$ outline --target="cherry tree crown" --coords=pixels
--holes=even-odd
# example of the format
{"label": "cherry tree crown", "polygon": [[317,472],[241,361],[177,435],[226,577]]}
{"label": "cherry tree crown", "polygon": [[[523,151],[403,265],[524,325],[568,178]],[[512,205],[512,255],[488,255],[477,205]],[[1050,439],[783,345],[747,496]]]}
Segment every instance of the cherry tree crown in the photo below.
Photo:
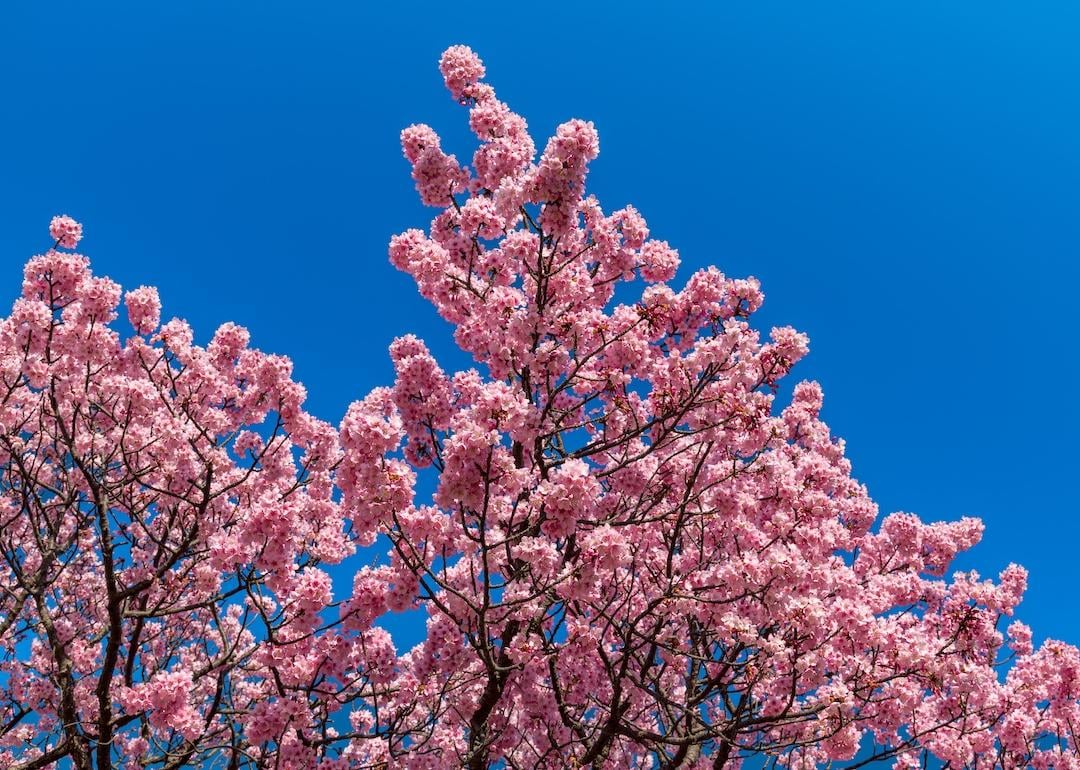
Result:
{"label": "cherry tree crown", "polygon": [[[1080,652],[1056,640],[1034,648],[1031,629],[1011,617],[1025,590],[1026,571],[1011,564],[994,580],[949,569],[957,553],[979,542],[980,520],[928,523],[907,512],[882,517],[821,417],[822,388],[800,381],[776,404],[785,376],[809,350],[806,336],[785,326],[761,335],[749,321],[764,299],[759,283],[705,267],[674,286],[681,258],[632,205],[606,212],[584,184],[600,143],[593,123],[570,119],[538,151],[524,119],[498,99],[475,52],[454,45],[438,65],[452,97],[465,107],[478,146],[465,166],[426,124],[407,127],[400,139],[422,202],[437,210],[429,226],[392,237],[389,260],[412,277],[477,366],[447,373],[421,339],[405,334],[389,347],[396,380],[351,405],[338,429],[308,413],[288,359],[256,350],[242,327],[225,323],[203,347],[183,320],[162,321],[159,293],[145,285],[125,293],[75,252],[83,227],[67,216],[52,219],[52,248],[26,263],[22,292],[0,329],[0,767],[9,769],[278,768],[282,770],[568,768],[696,770],[764,766],[853,768],[886,761],[898,768],[1079,768],[1072,726],[1080,724]],[[385,625],[398,612],[425,624],[422,642],[400,651]],[[352,577],[352,590],[335,597],[332,575]]]}

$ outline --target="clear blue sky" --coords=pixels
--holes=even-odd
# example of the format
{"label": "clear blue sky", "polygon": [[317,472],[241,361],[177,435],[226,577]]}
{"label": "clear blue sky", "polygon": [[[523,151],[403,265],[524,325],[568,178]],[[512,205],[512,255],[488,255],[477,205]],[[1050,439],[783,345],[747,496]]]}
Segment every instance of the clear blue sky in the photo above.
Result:
{"label": "clear blue sky", "polygon": [[226,319],[248,325],[259,348],[292,355],[317,415],[337,423],[351,401],[391,379],[386,347],[395,334],[425,335],[450,369],[468,364],[451,346],[448,330],[385,258],[390,235],[431,218],[418,204],[397,141],[402,126],[428,121],[460,155],[469,155],[464,111],[452,104],[435,67],[445,46],[464,41],[483,55],[499,94],[527,118],[539,142],[569,116],[595,120],[602,146],[588,182],[609,210],[632,201],[646,216],[655,235],[679,247],[684,261],[677,283],[704,264],[762,279],[768,297],[759,324],[790,323],[810,334],[812,351],[794,376],[821,380],[827,394],[825,415],[884,511],[911,510],[931,520],[979,514],[989,525],[985,541],[960,564],[992,575],[1013,559],[1032,571],[1031,589],[1020,613],[1037,631],[1080,643],[1080,601],[1077,597],[1078,326],[1074,311],[1080,249],[1080,6],[1073,2],[786,2],[614,3],[117,2],[89,3],[7,0],[0,9],[0,298],[15,297],[24,258],[48,245],[47,220],[62,211],[84,222],[95,268],[131,288],[145,282],[160,287],[167,314],[187,317],[203,341]]}

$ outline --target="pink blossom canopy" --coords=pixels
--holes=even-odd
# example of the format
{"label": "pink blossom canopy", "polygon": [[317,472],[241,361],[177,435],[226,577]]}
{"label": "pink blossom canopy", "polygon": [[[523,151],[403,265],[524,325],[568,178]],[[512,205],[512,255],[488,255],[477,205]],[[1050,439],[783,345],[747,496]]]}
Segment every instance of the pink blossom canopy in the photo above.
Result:
{"label": "pink blossom canopy", "polygon": [[[424,124],[406,127],[400,139],[422,202],[437,209],[430,226],[393,236],[388,254],[448,323],[477,368],[447,373],[421,339],[404,334],[390,346],[396,380],[351,405],[337,429],[308,413],[288,359],[253,349],[246,329],[227,323],[201,348],[185,321],[163,321],[156,289],[122,290],[73,252],[83,228],[66,216],[52,220],[53,249],[28,261],[20,294],[0,334],[0,768],[39,768],[471,768],[732,768],[769,762],[801,770],[822,766],[1076,768],[1080,658],[1076,648],[1052,640],[1034,650],[1031,629],[1011,618],[1025,588],[1026,571],[1012,564],[994,580],[948,570],[954,557],[982,536],[978,519],[928,524],[905,512],[882,517],[820,416],[823,392],[815,382],[780,383],[809,348],[806,336],[786,326],[761,335],[749,321],[764,299],[758,282],[703,268],[673,286],[680,258],[631,205],[607,213],[584,185],[600,145],[594,124],[578,119],[561,124],[539,154],[523,118],[498,99],[475,52],[454,45],[439,62],[450,95],[467,108],[477,147],[466,166]],[[427,627],[422,643],[401,651],[381,624],[388,615],[420,608]],[[351,591],[335,596],[330,569],[352,574]],[[360,560],[356,548],[373,545],[384,557]]]}

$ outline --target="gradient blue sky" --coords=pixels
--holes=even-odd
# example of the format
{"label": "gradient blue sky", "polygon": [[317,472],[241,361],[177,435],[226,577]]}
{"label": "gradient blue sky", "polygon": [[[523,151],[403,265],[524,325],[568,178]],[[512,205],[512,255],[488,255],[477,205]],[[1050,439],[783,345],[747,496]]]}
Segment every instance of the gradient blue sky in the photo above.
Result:
{"label": "gradient blue sky", "polygon": [[441,321],[385,259],[391,234],[426,222],[398,147],[398,131],[410,122],[430,122],[460,155],[469,155],[464,114],[442,88],[435,61],[448,44],[466,42],[482,55],[501,97],[526,116],[539,144],[569,116],[596,121],[602,148],[588,181],[608,210],[632,201],[647,217],[654,234],[680,248],[684,262],[676,283],[704,264],[762,279],[767,299],[758,324],[790,323],[810,334],[812,351],[794,376],[821,380],[827,393],[825,415],[884,511],[911,510],[931,520],[978,514],[987,522],[986,540],[959,565],[993,575],[1013,559],[1031,569],[1031,588],[1020,614],[1037,632],[1080,643],[1077,593],[1078,327],[1073,308],[1080,268],[1080,6],[1074,2],[788,2],[614,3],[109,2],[90,3],[7,0],[0,9],[0,305],[16,295],[25,257],[48,246],[47,220],[67,212],[86,224],[85,250],[99,270],[128,286],[157,284],[168,315],[187,317],[203,341],[226,319],[248,325],[259,348],[292,355],[315,414],[337,423],[349,402],[391,378],[386,348],[393,336],[412,331],[427,338],[449,369],[466,365]]}

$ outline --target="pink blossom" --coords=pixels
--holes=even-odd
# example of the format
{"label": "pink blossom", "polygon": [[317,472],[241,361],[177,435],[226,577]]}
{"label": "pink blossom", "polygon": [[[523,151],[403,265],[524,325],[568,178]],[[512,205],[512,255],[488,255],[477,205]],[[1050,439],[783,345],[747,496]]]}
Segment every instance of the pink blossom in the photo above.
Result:
{"label": "pink blossom", "polygon": [[649,282],[664,282],[673,278],[679,264],[678,253],[668,245],[666,241],[648,241],[640,248],[642,276]]}
{"label": "pink blossom", "polygon": [[482,78],[486,72],[480,59],[469,47],[461,45],[450,46],[443,54],[439,63],[439,68],[443,76],[447,88],[455,99],[461,100],[466,94],[467,89]]}
{"label": "pink blossom", "polygon": [[54,216],[51,221],[49,230],[52,237],[57,243],[57,245],[70,249],[75,248],[78,242],[82,237],[82,225],[67,215]]}
{"label": "pink blossom", "polygon": [[125,296],[125,301],[127,308],[129,321],[138,334],[150,334],[157,328],[160,322],[161,303],[156,289],[152,287],[140,286],[139,288],[129,291]]}

